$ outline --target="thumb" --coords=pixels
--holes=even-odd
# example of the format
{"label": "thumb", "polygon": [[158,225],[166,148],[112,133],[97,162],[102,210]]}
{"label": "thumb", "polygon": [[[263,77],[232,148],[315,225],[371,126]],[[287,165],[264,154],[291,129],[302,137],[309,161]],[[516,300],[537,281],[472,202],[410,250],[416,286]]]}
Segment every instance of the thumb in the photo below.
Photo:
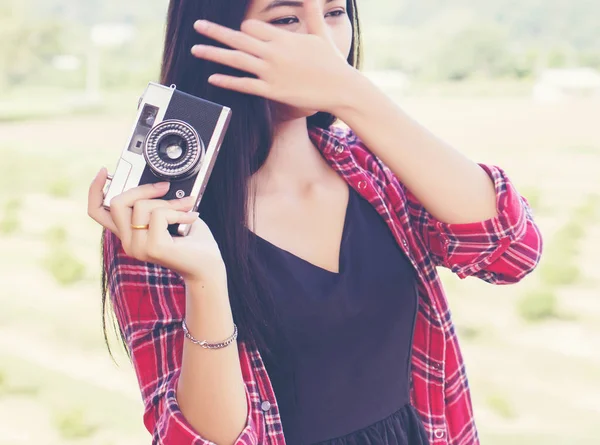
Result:
{"label": "thumb", "polygon": [[324,18],[322,0],[305,0],[304,3],[305,13],[308,33],[327,38],[329,37],[326,23]]}

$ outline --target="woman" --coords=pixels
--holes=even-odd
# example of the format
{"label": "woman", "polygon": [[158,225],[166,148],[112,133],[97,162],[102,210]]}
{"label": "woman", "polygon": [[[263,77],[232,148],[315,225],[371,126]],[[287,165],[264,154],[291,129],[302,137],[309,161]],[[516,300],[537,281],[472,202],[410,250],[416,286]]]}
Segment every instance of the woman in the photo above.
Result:
{"label": "woman", "polygon": [[[359,31],[355,0],[172,0],[169,9],[161,82],[233,108],[233,119],[198,214],[188,213],[194,200],[162,201],[169,184],[140,186],[114,198],[109,213],[101,206],[106,170],[102,169],[90,186],[89,214],[107,229],[103,241],[105,278],[122,337],[136,370],[145,406],[144,422],[156,444],[478,444],[464,365],[436,266],[446,266],[461,277],[475,276],[495,284],[516,283],[536,267],[541,251],[541,238],[527,204],[500,168],[474,163],[417,124],[357,70]],[[190,236],[173,240],[166,229],[172,223],[194,223]],[[336,116],[350,128],[332,127]]]}

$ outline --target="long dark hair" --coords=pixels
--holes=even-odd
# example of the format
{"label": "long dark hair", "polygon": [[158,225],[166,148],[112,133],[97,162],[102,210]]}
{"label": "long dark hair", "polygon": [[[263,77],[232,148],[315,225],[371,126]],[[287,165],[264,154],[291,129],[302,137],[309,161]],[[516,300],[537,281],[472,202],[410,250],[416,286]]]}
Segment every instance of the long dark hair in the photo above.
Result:
{"label": "long dark hair", "polygon": [[[193,57],[190,52],[192,46],[199,43],[221,45],[194,32],[193,23],[199,19],[205,19],[239,30],[251,0],[171,0],[169,5],[160,83],[167,85],[175,84],[178,89],[194,95],[230,107],[234,114],[199,210],[200,214],[211,230],[219,246],[227,269],[229,295],[234,317],[239,329],[239,340],[253,345],[266,352],[270,351],[265,340],[273,333],[275,319],[247,226],[249,189],[249,178],[260,168],[267,158],[273,138],[274,123],[268,101],[259,97],[237,93],[215,87],[208,83],[207,78],[214,73],[248,75],[226,67]],[[360,60],[360,27],[357,14],[356,0],[347,0],[347,12],[353,27],[353,38],[348,63],[358,68]],[[107,284],[106,265],[103,259],[102,288],[102,317],[104,337],[110,352],[110,345],[106,334],[107,296]],[[308,125],[327,129],[337,119],[329,113],[318,113],[308,118]],[[128,353],[128,349],[120,329],[114,329]],[[106,241],[103,235],[102,244]]]}

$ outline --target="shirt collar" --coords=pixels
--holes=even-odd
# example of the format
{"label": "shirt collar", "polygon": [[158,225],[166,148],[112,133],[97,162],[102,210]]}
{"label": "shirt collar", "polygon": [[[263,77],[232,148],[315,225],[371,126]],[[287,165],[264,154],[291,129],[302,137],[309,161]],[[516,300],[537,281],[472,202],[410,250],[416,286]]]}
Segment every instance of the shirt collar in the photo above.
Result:
{"label": "shirt collar", "polygon": [[313,126],[309,128],[309,136],[311,140],[324,156],[330,156],[334,154],[337,147],[341,146],[345,148],[345,140],[343,128],[332,126],[327,129],[320,128],[320,127]]}

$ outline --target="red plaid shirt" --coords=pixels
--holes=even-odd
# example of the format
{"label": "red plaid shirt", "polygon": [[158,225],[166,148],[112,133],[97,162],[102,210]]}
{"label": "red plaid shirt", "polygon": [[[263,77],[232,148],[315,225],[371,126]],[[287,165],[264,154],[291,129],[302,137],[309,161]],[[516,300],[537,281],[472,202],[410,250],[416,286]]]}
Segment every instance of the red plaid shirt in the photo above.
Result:
{"label": "red plaid shirt", "polygon": [[[376,156],[370,152],[351,130],[332,127],[327,131],[314,128],[310,130],[311,138],[331,166],[356,190],[370,202],[389,226],[397,242],[412,263],[418,275],[420,300],[413,342],[411,399],[422,420],[431,444],[471,445],[479,443],[464,364],[445,294],[436,267],[445,266],[461,277],[475,276],[491,283],[504,284],[517,282],[534,269],[541,254],[542,240],[525,199],[521,197],[500,168],[481,165],[495,183],[498,217],[481,222],[466,224],[446,224],[435,219]],[[118,239],[109,232],[104,247],[110,291],[118,321],[130,350],[145,406],[144,422],[153,437],[153,445],[209,445],[213,444],[199,435],[186,420],[178,406],[176,395],[184,337],[181,325],[185,312],[184,283],[178,275],[160,266],[135,260],[125,254]],[[238,348],[249,408],[247,424],[236,443],[240,445],[260,444],[283,445],[285,441],[275,395],[259,352],[240,342]]]}

